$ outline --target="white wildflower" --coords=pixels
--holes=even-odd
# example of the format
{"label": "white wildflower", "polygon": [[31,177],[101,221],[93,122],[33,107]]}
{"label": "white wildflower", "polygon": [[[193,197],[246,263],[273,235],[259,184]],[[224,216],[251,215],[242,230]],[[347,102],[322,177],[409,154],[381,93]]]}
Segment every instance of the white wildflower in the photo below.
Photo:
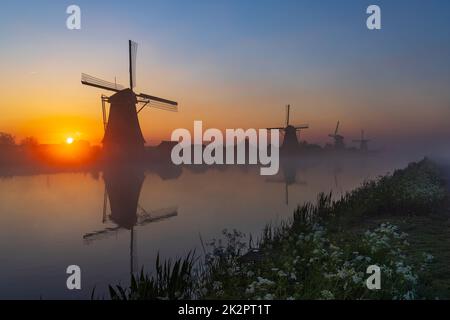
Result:
{"label": "white wildflower", "polygon": [[330,300],[335,299],[334,295],[331,291],[327,290],[323,290],[322,292],[321,290],[321,298],[328,300]]}

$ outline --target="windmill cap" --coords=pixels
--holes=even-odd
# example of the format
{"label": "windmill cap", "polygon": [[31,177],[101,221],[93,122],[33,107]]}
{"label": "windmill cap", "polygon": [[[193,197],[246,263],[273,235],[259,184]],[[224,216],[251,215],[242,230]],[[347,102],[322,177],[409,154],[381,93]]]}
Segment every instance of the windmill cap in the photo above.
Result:
{"label": "windmill cap", "polygon": [[115,103],[119,102],[122,103],[126,102],[136,104],[137,102],[136,94],[129,88],[127,88],[116,93],[109,98],[110,103]]}

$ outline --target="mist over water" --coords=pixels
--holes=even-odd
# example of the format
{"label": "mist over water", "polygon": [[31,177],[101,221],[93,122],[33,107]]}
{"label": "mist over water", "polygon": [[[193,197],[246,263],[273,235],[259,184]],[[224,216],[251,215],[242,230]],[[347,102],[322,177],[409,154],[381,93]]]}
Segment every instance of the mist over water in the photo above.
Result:
{"label": "mist over water", "polygon": [[[314,201],[320,192],[332,192],[336,197],[358,186],[364,181],[406,166],[409,162],[422,159],[421,153],[385,154],[381,153],[367,156],[319,157],[310,156],[290,161],[282,161],[278,175],[269,177],[260,175],[258,166],[221,166],[217,167],[195,166],[159,168],[142,172],[142,181],[138,177],[138,186],[142,183],[136,214],[155,218],[139,225],[139,218],[132,230],[126,227],[118,228],[118,223],[126,224],[123,219],[134,221],[134,214],[126,211],[118,212],[114,205],[121,199],[109,199],[105,217],[103,210],[105,187],[105,172],[60,173],[15,176],[0,178],[0,251],[3,257],[2,264],[0,298],[89,298],[94,287],[97,294],[104,294],[108,284],[128,283],[131,270],[138,271],[143,267],[151,272],[158,252],[164,258],[185,256],[193,248],[200,255],[202,251],[200,237],[206,242],[220,237],[223,229],[236,229],[256,238],[268,222],[276,223],[291,217],[296,206],[306,201]],[[66,289],[66,267],[72,264],[80,265],[82,272],[82,291],[70,291]],[[119,180],[118,191],[127,192],[123,179]],[[111,198],[111,177],[106,176],[108,192]],[[157,216],[172,211],[177,213],[159,220]],[[93,236],[88,242],[83,236],[101,231],[99,236]]]}

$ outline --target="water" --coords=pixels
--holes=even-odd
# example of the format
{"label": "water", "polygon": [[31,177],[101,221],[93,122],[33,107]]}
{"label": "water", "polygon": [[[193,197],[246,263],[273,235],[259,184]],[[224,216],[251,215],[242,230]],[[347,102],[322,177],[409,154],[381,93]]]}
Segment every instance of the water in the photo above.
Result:
{"label": "water", "polygon": [[[143,266],[151,272],[158,251],[163,258],[184,256],[189,250],[196,249],[201,252],[200,234],[205,241],[219,237],[223,228],[234,229],[257,236],[268,222],[276,222],[291,217],[293,211],[298,204],[315,199],[318,193],[332,191],[338,195],[359,185],[363,180],[375,177],[406,165],[410,159],[378,157],[365,158],[341,159],[305,159],[299,164],[285,164],[276,177],[261,177],[257,167],[181,168],[170,170],[162,168],[136,173],[135,179],[117,177],[113,174],[103,173],[61,173],[14,176],[0,179],[0,298],[60,299],[89,298],[94,287],[99,294],[105,293],[108,284],[128,283],[130,270],[138,270]],[[66,267],[73,264],[80,265],[82,272],[82,291],[69,291],[66,287]],[[116,208],[133,207],[123,196],[127,195],[132,198],[134,193],[139,196],[138,219],[126,209],[118,213]],[[105,187],[105,179],[109,195],[116,199],[109,199],[105,218],[103,214]],[[143,223],[143,218],[156,218],[167,215],[166,219]],[[118,230],[116,222],[126,227],[138,223],[131,230],[124,228]],[[100,232],[110,227],[109,232]],[[111,216],[111,205],[115,213]]]}

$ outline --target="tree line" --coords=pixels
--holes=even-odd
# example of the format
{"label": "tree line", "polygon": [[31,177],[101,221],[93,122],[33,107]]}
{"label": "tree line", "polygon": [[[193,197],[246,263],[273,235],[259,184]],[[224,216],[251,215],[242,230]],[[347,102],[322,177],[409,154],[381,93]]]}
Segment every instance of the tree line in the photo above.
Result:
{"label": "tree line", "polygon": [[34,147],[39,145],[39,144],[38,140],[34,137],[30,136],[24,138],[17,143],[15,138],[12,134],[4,132],[0,132],[0,147],[22,146],[27,147]]}

